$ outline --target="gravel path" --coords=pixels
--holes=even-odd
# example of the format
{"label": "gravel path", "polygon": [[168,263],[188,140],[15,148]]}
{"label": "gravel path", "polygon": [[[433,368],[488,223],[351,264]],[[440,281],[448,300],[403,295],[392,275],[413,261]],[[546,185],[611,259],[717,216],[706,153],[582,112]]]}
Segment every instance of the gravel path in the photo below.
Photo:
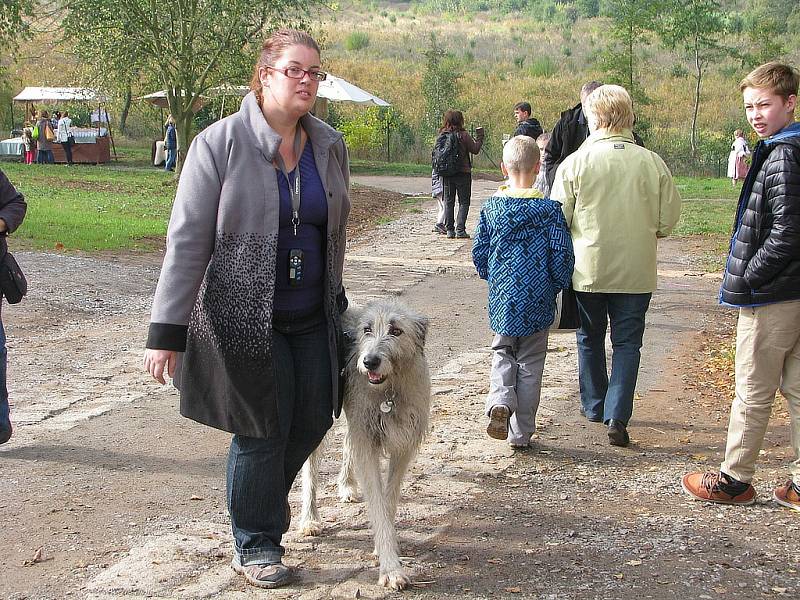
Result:
{"label": "gravel path", "polygon": [[[718,465],[723,448],[729,398],[702,396],[688,379],[706,333],[731,329],[734,315],[715,306],[716,279],[694,269],[697,241],[667,240],[660,252],[660,287],[651,305],[630,448],[608,447],[603,425],[590,424],[578,417],[574,335],[551,335],[536,443],[530,451],[514,453],[506,444],[485,437],[483,411],[490,359],[485,286],[472,271],[469,241],[445,239],[430,232],[435,208],[428,202],[423,209],[365,233],[350,243],[345,276],[349,294],[356,301],[394,293],[433,319],[427,349],[433,380],[432,431],[408,477],[398,519],[402,553],[416,583],[408,594],[422,598],[753,598],[797,594],[796,515],[770,502],[771,488],[785,478],[787,433],[785,408],[777,406],[756,483],[761,500],[749,509],[708,506],[687,501],[677,481],[685,469]],[[139,368],[150,300],[158,273],[159,257],[91,258],[21,252],[33,294],[18,307],[5,307],[10,357],[10,390],[18,429],[12,443],[0,447],[0,599],[217,598],[380,598],[396,595],[376,586],[377,570],[363,504],[338,504],[333,483],[340,426],[322,468],[326,483],[319,498],[327,530],[319,539],[287,534],[287,561],[301,568],[299,585],[267,593],[245,585],[229,568],[231,542],[224,504],[224,464],[229,436],[178,417],[176,392],[148,381]],[[355,181],[406,193],[425,192],[426,178],[394,178],[382,181],[357,177]],[[480,201],[495,184],[478,189],[469,225],[474,226]],[[290,498],[297,515],[297,492]]]}

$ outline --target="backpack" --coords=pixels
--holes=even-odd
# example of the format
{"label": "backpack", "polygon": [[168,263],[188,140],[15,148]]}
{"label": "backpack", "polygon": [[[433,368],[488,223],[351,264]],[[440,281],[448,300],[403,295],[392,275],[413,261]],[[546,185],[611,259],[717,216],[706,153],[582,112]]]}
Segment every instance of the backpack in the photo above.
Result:
{"label": "backpack", "polygon": [[442,132],[437,138],[432,153],[432,167],[434,172],[440,176],[450,177],[456,175],[461,172],[461,153],[458,134],[457,132]]}
{"label": "backpack", "polygon": [[39,138],[39,131],[38,124],[36,124],[33,128],[31,136],[32,140],[37,141]]}

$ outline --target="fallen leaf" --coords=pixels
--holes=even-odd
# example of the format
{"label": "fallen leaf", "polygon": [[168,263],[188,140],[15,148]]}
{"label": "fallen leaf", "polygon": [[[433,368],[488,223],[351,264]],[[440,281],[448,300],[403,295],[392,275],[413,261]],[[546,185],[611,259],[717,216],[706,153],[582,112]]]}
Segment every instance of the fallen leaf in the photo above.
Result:
{"label": "fallen leaf", "polygon": [[503,590],[509,593],[521,593],[521,591],[522,591],[520,587],[508,587]]}
{"label": "fallen leaf", "polygon": [[204,500],[204,498],[200,496],[196,495],[192,495],[190,498],[191,502],[192,501]]}
{"label": "fallen leaf", "polygon": [[629,560],[631,561],[627,561],[625,564],[632,566],[638,566],[642,564],[642,561],[640,560]]}
{"label": "fallen leaf", "polygon": [[618,574],[614,574],[614,578],[620,580],[624,579],[624,575],[621,573],[616,573]]}

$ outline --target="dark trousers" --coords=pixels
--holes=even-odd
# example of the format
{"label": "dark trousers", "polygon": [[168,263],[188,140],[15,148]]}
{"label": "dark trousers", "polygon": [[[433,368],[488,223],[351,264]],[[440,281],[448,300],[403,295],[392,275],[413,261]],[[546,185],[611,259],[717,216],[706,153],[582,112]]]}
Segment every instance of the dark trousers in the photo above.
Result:
{"label": "dark trousers", "polygon": [[[640,361],[640,352],[645,326],[645,317],[652,294],[599,293],[575,292],[580,319],[580,326],[576,333],[578,354],[579,380],[582,405],[587,418],[601,417],[605,423],[612,418],[628,424],[633,410],[633,400]],[[609,320],[611,326],[612,360],[610,379],[607,371],[605,341]]]}
{"label": "dark trousers", "polygon": [[279,427],[265,439],[234,435],[231,443],[227,468],[227,498],[236,550],[242,565],[275,563],[280,561],[285,549],[281,545],[282,535],[288,530],[291,518],[288,501],[288,494],[297,474],[306,460],[322,440],[333,422],[332,412],[331,373],[326,320],[321,310],[310,317],[275,319],[273,323],[273,367],[277,384]]}
{"label": "dark trousers", "polygon": [[67,163],[71,165],[73,164],[72,151],[72,143],[68,141],[62,142],[62,146],[66,157]]}
{"label": "dark trousers", "polygon": [[8,429],[10,426],[10,422],[7,383],[7,358],[6,339],[3,325],[0,319],[0,429]]}
{"label": "dark trousers", "polygon": [[[445,225],[448,232],[465,233],[466,222],[469,210],[471,195],[471,173],[461,173],[451,177],[442,177],[443,191],[443,196],[445,204]],[[455,209],[456,195],[458,198],[459,207],[457,216],[454,215]]]}

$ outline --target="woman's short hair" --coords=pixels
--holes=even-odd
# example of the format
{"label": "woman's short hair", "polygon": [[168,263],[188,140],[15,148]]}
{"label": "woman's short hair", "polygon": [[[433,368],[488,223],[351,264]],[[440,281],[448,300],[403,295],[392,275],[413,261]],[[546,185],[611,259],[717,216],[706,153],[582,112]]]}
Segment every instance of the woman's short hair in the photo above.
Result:
{"label": "woman's short hair", "polygon": [[529,136],[519,135],[511,138],[503,145],[502,160],[507,171],[512,171],[518,173],[530,173],[534,168],[540,159],[540,152],[535,140]]}
{"label": "woman's short hair", "polygon": [[590,94],[582,105],[589,122],[593,124],[593,129],[604,129],[616,132],[633,129],[634,115],[631,97],[623,87],[616,85],[602,85]]}
{"label": "woman's short hair", "polygon": [[464,129],[464,117],[462,112],[457,110],[448,110],[444,115],[441,131],[460,131]]}
{"label": "woman's short hair", "polygon": [[262,86],[259,71],[260,67],[270,65],[274,65],[287,48],[297,45],[304,46],[312,49],[321,54],[320,49],[317,43],[311,35],[303,31],[291,29],[281,29],[276,31],[264,40],[259,57],[254,67],[254,71],[250,84],[250,89],[256,93],[260,105],[262,98]]}
{"label": "woman's short hair", "polygon": [[739,137],[743,137],[743,130],[741,129],[736,129],[734,132],[734,136],[738,138]]}

